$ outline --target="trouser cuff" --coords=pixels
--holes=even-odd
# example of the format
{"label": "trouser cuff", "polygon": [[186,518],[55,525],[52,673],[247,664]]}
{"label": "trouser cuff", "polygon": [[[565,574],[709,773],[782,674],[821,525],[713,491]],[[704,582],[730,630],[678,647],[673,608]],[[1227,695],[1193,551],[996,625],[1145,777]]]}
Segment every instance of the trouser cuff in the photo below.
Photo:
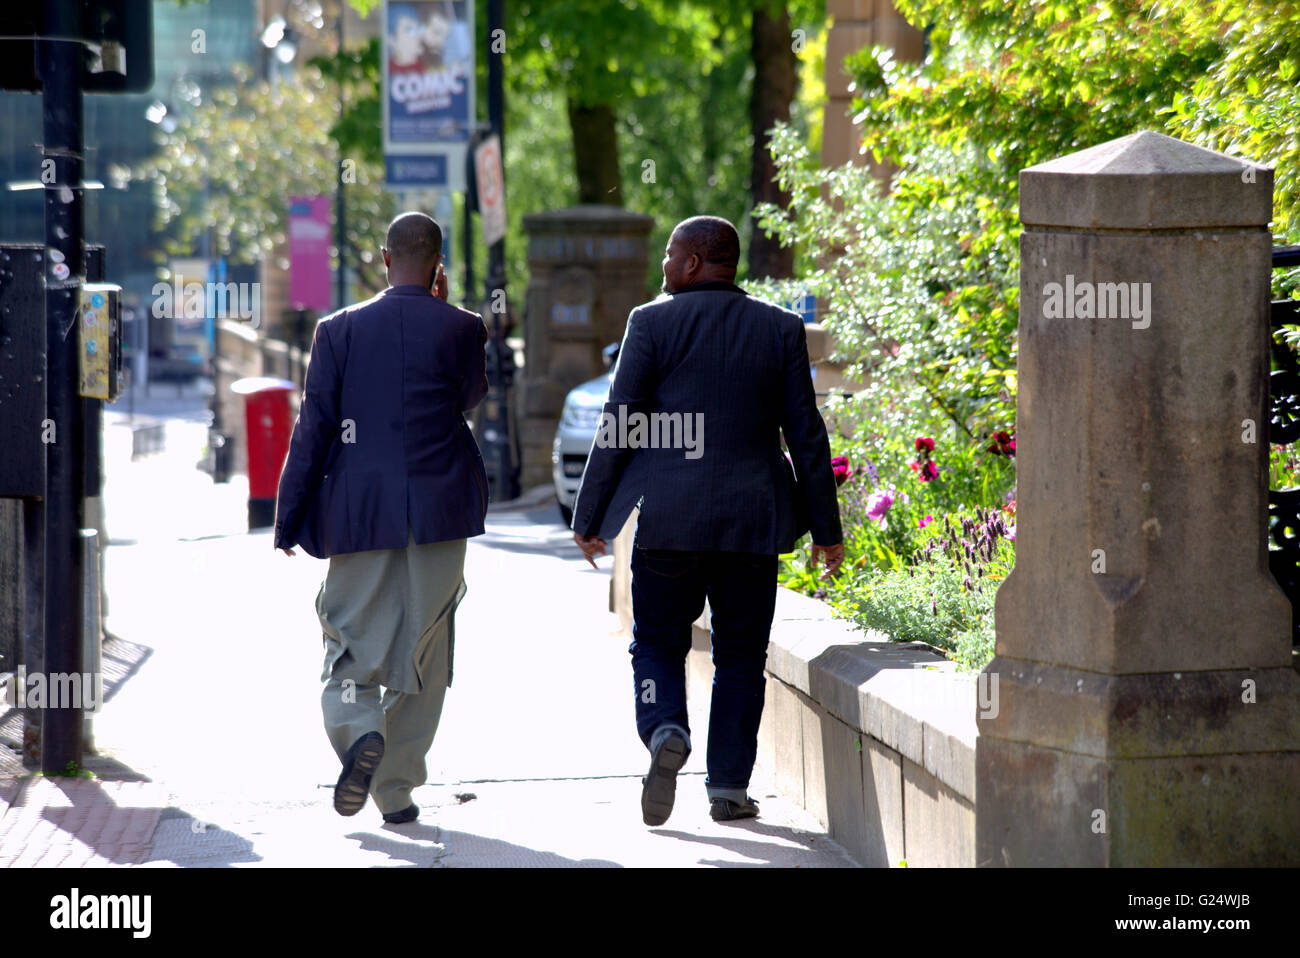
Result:
{"label": "trouser cuff", "polygon": [[706,786],[706,790],[710,800],[719,799],[727,799],[741,805],[745,804],[748,797],[747,788],[743,787],[739,788],[732,788],[712,786]]}

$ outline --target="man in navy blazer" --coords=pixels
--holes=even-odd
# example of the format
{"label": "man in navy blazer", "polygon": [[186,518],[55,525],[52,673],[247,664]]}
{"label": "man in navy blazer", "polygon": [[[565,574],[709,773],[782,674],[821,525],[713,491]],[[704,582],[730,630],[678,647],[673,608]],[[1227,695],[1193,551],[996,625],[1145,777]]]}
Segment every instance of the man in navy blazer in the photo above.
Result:
{"label": "man in navy blazer", "polygon": [[335,793],[335,809],[348,816],[359,811],[371,789],[387,821],[410,821],[418,812],[409,792],[424,781],[424,756],[433,741],[446,685],[450,683],[455,608],[465,591],[462,575],[467,538],[483,534],[488,501],[487,477],[478,447],[463,415],[486,396],[485,327],[481,316],[449,305],[441,261],[441,233],[435,221],[421,213],[404,213],[389,226],[383,254],[390,286],[379,295],[329,316],[316,327],[301,406],[279,484],[273,543],[292,557],[295,544],[317,558],[330,557],[330,570],[316,602],[326,645],[325,688],[322,697],[327,732],[344,765]]}
{"label": "man in navy blazer", "polygon": [[592,564],[639,504],[632,560],[633,638],[631,648],[638,733],[651,753],[650,770],[643,782],[642,809],[645,824],[662,825],[673,809],[676,774],[690,753],[684,669],[693,624],[709,599],[715,672],[711,701],[706,786],[714,820],[755,817],[758,805],[747,795],[764,701],[764,666],[776,595],[778,554],[792,551],[798,539],[811,530],[813,565],[825,557],[826,575],[835,574],[843,558],[842,535],[827,433],[815,400],[803,322],[798,315],[750,295],[734,284],[740,241],[732,223],[716,217],[694,217],[676,225],[663,262],[665,296],[631,311],[608,398],[574,506],[574,538]]}

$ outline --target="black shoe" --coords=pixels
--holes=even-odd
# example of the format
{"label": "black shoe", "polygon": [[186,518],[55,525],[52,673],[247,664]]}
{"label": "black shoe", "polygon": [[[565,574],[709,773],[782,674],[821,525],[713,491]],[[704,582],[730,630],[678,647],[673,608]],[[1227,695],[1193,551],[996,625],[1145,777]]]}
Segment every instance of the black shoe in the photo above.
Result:
{"label": "black shoe", "polygon": [[758,817],[759,811],[757,802],[751,798],[747,797],[744,803],[740,804],[726,798],[716,798],[711,800],[710,815],[714,821],[728,821]]}
{"label": "black shoe", "polygon": [[685,763],[689,753],[689,744],[683,733],[674,728],[669,730],[660,737],[652,751],[651,763],[648,775],[642,779],[643,789],[641,801],[644,823],[651,826],[663,825],[668,819],[674,807],[676,774]]}
{"label": "black shoe", "polygon": [[343,768],[334,791],[334,808],[340,815],[349,816],[357,814],[366,803],[372,776],[384,755],[385,743],[382,735],[377,732],[369,732],[362,736],[348,749],[343,761]]}
{"label": "black shoe", "polygon": [[413,803],[405,809],[395,812],[383,814],[383,819],[385,823],[394,824],[401,824],[410,822],[416,820],[419,815],[419,806]]}

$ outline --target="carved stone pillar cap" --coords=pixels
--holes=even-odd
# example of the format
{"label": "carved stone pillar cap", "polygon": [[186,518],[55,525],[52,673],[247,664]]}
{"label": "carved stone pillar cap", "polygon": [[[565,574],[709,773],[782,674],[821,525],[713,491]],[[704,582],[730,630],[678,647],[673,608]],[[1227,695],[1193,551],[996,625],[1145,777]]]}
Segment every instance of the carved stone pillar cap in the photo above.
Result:
{"label": "carved stone pillar cap", "polygon": [[1021,170],[1019,178],[1021,222],[1028,226],[1146,230],[1267,226],[1272,216],[1273,169],[1209,150],[1153,131],[1142,131]]}

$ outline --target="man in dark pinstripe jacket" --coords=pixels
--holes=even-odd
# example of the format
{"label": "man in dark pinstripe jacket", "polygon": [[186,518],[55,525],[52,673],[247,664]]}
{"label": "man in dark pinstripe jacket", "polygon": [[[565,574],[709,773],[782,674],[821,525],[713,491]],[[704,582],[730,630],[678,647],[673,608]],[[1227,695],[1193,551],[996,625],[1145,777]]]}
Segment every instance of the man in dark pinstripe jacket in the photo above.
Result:
{"label": "man in dark pinstripe jacket", "polygon": [[715,217],[695,217],[678,224],[670,238],[663,263],[665,296],[631,311],[610,392],[574,507],[574,538],[591,563],[621,529],[633,507],[640,505],[632,559],[633,639],[631,646],[638,732],[651,753],[650,771],[643,781],[642,808],[645,824],[662,825],[673,810],[676,775],[691,751],[685,692],[685,659],[691,645],[691,625],[710,601],[714,671],[705,785],[715,821],[757,816],[757,804],[747,794],[764,700],[764,666],[775,601],[778,554],[792,551],[798,539],[811,530],[813,564],[824,558],[827,574],[835,573],[843,559],[842,536],[827,434],[815,401],[803,323],[798,315],[748,294],[734,284],[739,257],[739,237],[732,223]]}

